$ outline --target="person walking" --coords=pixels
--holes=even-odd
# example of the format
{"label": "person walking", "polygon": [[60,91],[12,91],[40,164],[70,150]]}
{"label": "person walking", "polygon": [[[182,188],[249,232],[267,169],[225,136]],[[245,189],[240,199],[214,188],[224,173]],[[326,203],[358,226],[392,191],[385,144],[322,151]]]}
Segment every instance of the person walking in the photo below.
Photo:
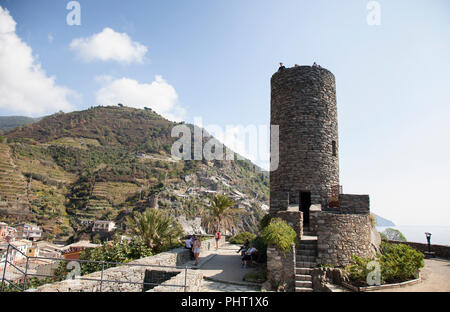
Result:
{"label": "person walking", "polygon": [[193,236],[189,235],[190,236],[187,236],[185,243],[185,248],[189,250],[191,260],[194,259],[193,248]]}
{"label": "person walking", "polygon": [[215,235],[216,246],[216,250],[218,250],[219,246],[219,240],[221,239],[221,235],[220,231],[217,231]]}
{"label": "person walking", "polygon": [[195,260],[195,265],[198,266],[199,256],[201,248],[201,242],[199,238],[196,238],[193,245],[193,248]]}

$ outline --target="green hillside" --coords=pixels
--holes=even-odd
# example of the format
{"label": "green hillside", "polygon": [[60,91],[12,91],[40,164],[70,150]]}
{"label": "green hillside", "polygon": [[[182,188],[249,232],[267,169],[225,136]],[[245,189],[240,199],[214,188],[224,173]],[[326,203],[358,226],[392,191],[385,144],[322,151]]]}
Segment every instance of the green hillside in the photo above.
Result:
{"label": "green hillside", "polygon": [[6,139],[0,140],[0,147],[4,160],[0,165],[0,221],[31,220],[42,226],[49,239],[68,239],[90,231],[81,225],[81,220],[115,220],[121,228],[125,216],[136,210],[140,211],[152,205],[152,198],[157,196],[156,205],[178,217],[185,216],[187,220],[202,216],[209,197],[217,191],[228,194],[244,212],[238,221],[238,229],[255,230],[258,220],[266,213],[260,208],[268,203],[268,177],[247,160],[221,161],[181,161],[172,158],[170,153],[172,144],[176,138],[171,138],[171,130],[175,123],[169,121],[152,111],[117,106],[113,107],[96,107],[83,111],[55,114],[44,118],[38,122],[20,127],[4,135]]}
{"label": "green hillside", "polygon": [[27,124],[31,124],[39,120],[41,118],[35,118],[19,116],[0,116],[0,131],[4,133],[5,133],[23,125]]}

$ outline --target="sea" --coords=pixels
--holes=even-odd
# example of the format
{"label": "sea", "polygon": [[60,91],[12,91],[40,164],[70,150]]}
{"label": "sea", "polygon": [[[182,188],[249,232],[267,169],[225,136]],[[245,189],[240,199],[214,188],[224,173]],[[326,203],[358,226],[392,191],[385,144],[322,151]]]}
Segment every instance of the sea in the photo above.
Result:
{"label": "sea", "polygon": [[450,226],[427,226],[405,225],[398,225],[394,226],[377,226],[377,231],[382,232],[387,228],[393,228],[399,230],[406,238],[410,242],[427,243],[425,232],[428,232],[432,234],[431,239],[431,244],[445,245],[450,246]]}

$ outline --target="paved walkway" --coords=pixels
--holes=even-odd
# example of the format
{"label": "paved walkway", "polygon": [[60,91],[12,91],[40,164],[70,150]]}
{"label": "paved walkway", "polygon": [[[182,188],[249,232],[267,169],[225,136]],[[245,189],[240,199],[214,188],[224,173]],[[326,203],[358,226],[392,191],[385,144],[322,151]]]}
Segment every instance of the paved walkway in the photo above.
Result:
{"label": "paved walkway", "polygon": [[243,277],[250,272],[255,271],[255,268],[242,268],[240,256],[237,252],[239,246],[226,243],[217,250],[213,246],[210,251],[205,251],[200,254],[199,265],[199,269],[207,279],[204,279],[202,285],[202,291],[212,292],[213,291],[235,292],[260,291],[259,287],[252,286],[243,281]]}
{"label": "paved walkway", "polygon": [[[203,279],[201,291],[210,292],[249,292],[260,291],[259,287],[244,285],[243,277],[250,272],[255,271],[255,268],[242,268],[240,257],[236,252],[240,246],[234,245],[224,244],[218,251],[213,246],[210,251],[205,251],[201,253],[199,269],[207,279]],[[421,271],[422,281],[414,285],[397,288],[381,290],[375,292],[450,292],[450,261],[441,259],[425,259],[425,266]]]}
{"label": "paved walkway", "polygon": [[391,289],[381,290],[377,290],[380,292],[450,292],[450,261],[441,259],[425,259],[425,267],[421,271],[422,282],[414,285]]}

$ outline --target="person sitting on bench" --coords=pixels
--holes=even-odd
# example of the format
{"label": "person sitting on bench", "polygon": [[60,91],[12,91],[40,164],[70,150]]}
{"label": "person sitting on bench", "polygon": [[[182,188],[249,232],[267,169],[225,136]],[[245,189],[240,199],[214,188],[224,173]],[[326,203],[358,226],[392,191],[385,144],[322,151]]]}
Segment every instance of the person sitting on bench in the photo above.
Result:
{"label": "person sitting on bench", "polygon": [[241,252],[241,256],[244,256],[245,251],[248,249],[249,245],[249,241],[247,238],[244,242],[244,243],[237,252],[237,253]]}
{"label": "person sitting on bench", "polygon": [[249,247],[249,249],[245,252],[243,257],[242,258],[242,267],[245,268],[247,267],[247,262],[250,261],[255,261],[256,257],[257,249],[253,247],[253,246],[250,242]]}

